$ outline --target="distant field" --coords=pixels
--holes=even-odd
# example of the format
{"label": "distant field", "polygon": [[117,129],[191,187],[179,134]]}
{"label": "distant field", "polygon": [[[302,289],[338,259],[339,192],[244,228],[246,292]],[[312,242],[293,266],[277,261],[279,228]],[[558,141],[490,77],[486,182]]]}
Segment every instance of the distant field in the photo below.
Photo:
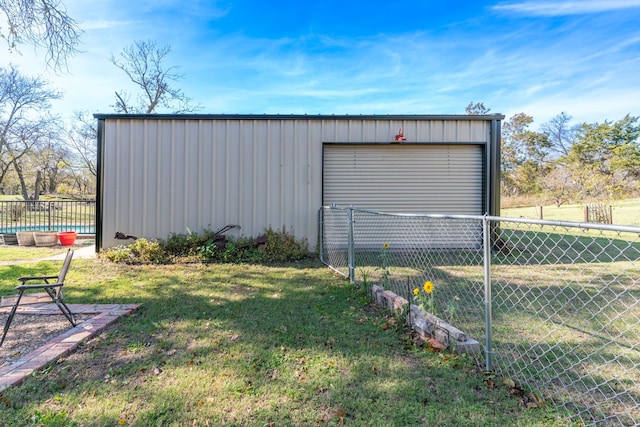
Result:
{"label": "distant field", "polygon": [[[613,223],[619,225],[629,225],[640,226],[640,199],[629,199],[610,203],[612,207],[612,213]],[[574,205],[563,205],[559,207],[552,205],[542,206],[542,219],[549,220],[556,220],[580,222],[584,221],[584,210],[585,204],[578,204]],[[534,206],[529,207],[507,208],[501,209],[500,216],[507,217],[519,217],[540,219],[540,207]]]}

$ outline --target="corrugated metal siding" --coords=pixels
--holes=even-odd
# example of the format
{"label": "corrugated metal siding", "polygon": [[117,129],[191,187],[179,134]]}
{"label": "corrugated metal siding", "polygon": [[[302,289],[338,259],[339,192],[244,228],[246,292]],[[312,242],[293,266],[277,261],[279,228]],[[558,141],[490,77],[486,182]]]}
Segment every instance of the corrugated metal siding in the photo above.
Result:
{"label": "corrugated metal siding", "polygon": [[483,214],[483,151],[480,145],[326,145],[324,153],[324,186],[323,205],[332,204],[391,212],[414,213]]}
{"label": "corrugated metal siding", "polygon": [[[216,118],[108,116],[104,118],[102,156],[101,196],[102,204],[102,248],[122,243],[113,238],[116,231],[151,238],[166,238],[172,233],[184,233],[187,228],[199,231],[206,228],[216,229],[230,223],[243,226],[239,234],[255,237],[270,226],[276,230],[285,227],[299,238],[306,237],[313,251],[317,242],[317,212],[322,203],[322,143],[373,143],[388,144],[402,127],[409,141],[445,143],[484,143],[489,140],[490,120],[417,120],[340,118],[335,120],[328,116],[309,118]],[[475,184],[468,194],[483,190]]]}
{"label": "corrugated metal siding", "polygon": [[185,233],[187,228],[198,232],[206,228],[217,229],[227,224],[239,224],[242,228],[238,234],[256,236],[269,226],[279,230],[283,227],[302,237],[317,236],[317,213],[321,198],[321,165],[312,169],[311,160],[321,158],[321,144],[312,144],[313,139],[320,140],[319,127],[296,122],[260,121],[106,120],[103,165],[103,248],[120,243],[113,238],[116,230],[142,237],[165,238],[172,233]]}

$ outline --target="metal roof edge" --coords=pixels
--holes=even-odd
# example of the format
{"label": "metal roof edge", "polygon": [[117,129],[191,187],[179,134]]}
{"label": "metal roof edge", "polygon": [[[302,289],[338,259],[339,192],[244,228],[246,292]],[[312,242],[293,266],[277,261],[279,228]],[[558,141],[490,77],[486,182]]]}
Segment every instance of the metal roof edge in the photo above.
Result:
{"label": "metal roof edge", "polygon": [[92,115],[97,119],[128,119],[135,120],[154,119],[177,120],[287,120],[291,119],[304,120],[443,120],[447,121],[470,120],[502,120],[506,117],[501,114],[479,115],[443,115],[399,114],[377,115],[364,114],[360,115],[338,114],[238,114],[136,114],[96,113]]}

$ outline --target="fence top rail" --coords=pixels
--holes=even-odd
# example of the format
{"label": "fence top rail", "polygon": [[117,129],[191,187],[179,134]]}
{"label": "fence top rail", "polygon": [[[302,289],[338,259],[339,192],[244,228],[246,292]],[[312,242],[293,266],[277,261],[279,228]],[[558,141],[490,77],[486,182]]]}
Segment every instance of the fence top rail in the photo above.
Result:
{"label": "fence top rail", "polygon": [[485,217],[481,215],[466,215],[444,214],[431,214],[409,213],[395,213],[375,210],[358,208],[351,206],[349,207],[334,205],[322,206],[321,209],[327,209],[346,210],[350,209],[354,211],[373,214],[379,215],[399,217],[420,218],[436,218],[459,219],[481,220]]}
{"label": "fence top rail", "polygon": [[70,203],[80,203],[95,202],[95,199],[68,199],[34,200],[21,200],[23,199],[17,200],[6,200],[0,201],[0,203],[53,203],[53,202],[57,203],[61,202]]}
{"label": "fence top rail", "polygon": [[544,220],[525,218],[499,217],[487,215],[485,218],[491,221],[499,221],[531,224],[536,225],[544,225],[560,227],[576,228],[608,231],[621,232],[627,232],[640,234],[640,227],[636,226],[630,226],[610,224],[606,224],[583,222],[562,221],[552,220]]}
{"label": "fence top rail", "polygon": [[379,215],[400,217],[417,218],[440,218],[447,219],[486,220],[495,222],[499,221],[537,225],[544,225],[558,227],[575,228],[607,231],[635,233],[640,235],[640,226],[630,226],[610,224],[548,220],[543,220],[527,218],[519,218],[484,215],[465,215],[443,214],[395,213],[367,209],[363,209],[351,206],[347,207],[345,206],[331,205],[322,207],[321,209],[351,210],[361,212]]}

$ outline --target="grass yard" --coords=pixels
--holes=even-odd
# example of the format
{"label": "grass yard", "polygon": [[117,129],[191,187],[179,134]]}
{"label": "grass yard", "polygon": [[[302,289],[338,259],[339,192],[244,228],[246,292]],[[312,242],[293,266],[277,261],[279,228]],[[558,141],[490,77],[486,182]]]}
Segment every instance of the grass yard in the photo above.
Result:
{"label": "grass yard", "polygon": [[[491,259],[493,360],[501,376],[532,389],[551,404],[569,408],[586,422],[601,422],[605,425],[635,425],[640,418],[637,402],[640,380],[639,325],[640,313],[638,279],[640,275],[640,243],[637,233],[618,233],[525,224],[501,221],[500,236],[504,243],[500,250],[493,250]],[[436,314],[480,341],[484,338],[484,267],[481,251],[461,250],[434,251],[424,250],[385,252],[381,248],[378,253],[363,251],[356,253],[356,279],[362,283],[379,284],[411,300],[414,287],[420,289],[425,280],[433,281],[433,298]]]}
{"label": "grass yard", "polygon": [[[138,313],[120,321],[97,338],[80,347],[78,351],[0,395],[1,424],[6,425],[84,426],[155,425],[305,426],[309,425],[390,426],[436,425],[441,426],[563,426],[569,423],[549,407],[525,408],[517,396],[510,395],[507,385],[487,383],[471,359],[431,351],[414,343],[403,323],[370,303],[364,293],[314,260],[278,266],[246,265],[214,265],[130,266],[80,259],[74,261],[67,279],[67,301],[75,303],[143,303]],[[59,262],[0,265],[0,295],[12,294],[18,276],[58,272]],[[0,261],[7,259],[12,249],[0,248]]]}
{"label": "grass yard", "polygon": [[11,248],[5,247],[0,247],[0,261],[7,262],[28,259],[33,259],[36,254],[38,258],[47,258],[65,252],[59,248],[61,247],[38,247],[38,248],[22,246],[11,246]]}
{"label": "grass yard", "polygon": [[[628,199],[609,203],[601,202],[612,207],[612,213],[613,223],[619,225],[629,225],[640,226],[640,199]],[[550,220],[580,222],[584,222],[584,208],[585,204],[575,204],[573,205],[564,205],[560,206],[552,205],[543,206],[543,219]],[[520,217],[536,219],[540,219],[539,206],[528,206],[530,207],[502,208],[500,215],[504,217],[509,217],[516,218]]]}

